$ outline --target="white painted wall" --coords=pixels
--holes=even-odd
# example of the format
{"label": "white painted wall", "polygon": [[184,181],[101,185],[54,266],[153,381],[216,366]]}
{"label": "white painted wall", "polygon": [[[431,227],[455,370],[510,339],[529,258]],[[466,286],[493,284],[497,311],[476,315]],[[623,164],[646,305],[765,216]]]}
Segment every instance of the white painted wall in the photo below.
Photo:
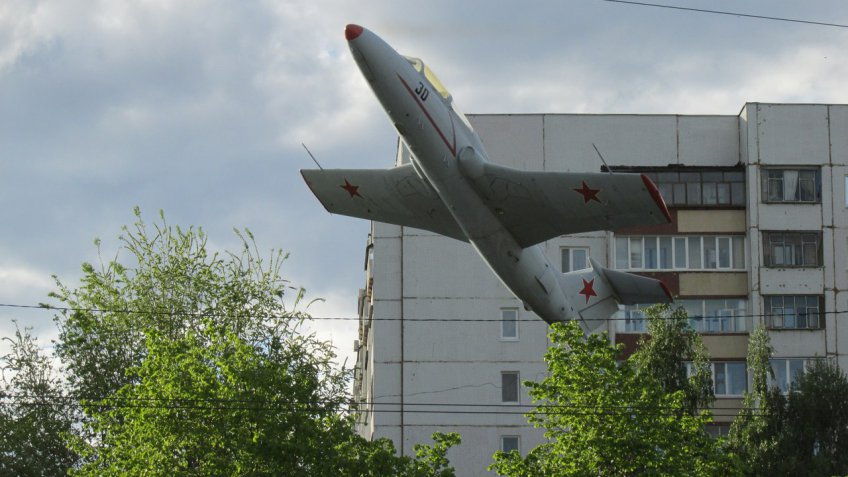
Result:
{"label": "white painted wall", "polygon": [[[751,313],[762,314],[762,293],[824,294],[827,311],[848,309],[848,210],[845,206],[845,177],[848,173],[848,105],[792,105],[748,103],[738,115],[718,116],[638,115],[470,115],[494,163],[531,170],[572,171],[600,171],[601,163],[591,144],[595,143],[610,165],[666,166],[670,164],[716,166],[747,164],[748,205],[746,221]],[[546,326],[541,320],[519,321],[519,340],[501,340],[499,322],[455,322],[449,318],[499,319],[501,307],[519,308],[519,319],[533,319],[467,244],[413,229],[374,223],[373,306],[375,319],[366,342],[370,365],[364,382],[375,402],[385,403],[383,408],[397,410],[404,400],[403,431],[399,412],[380,412],[369,416],[365,434],[390,437],[409,455],[415,443],[428,442],[433,431],[462,433],[463,444],[449,454],[460,476],[484,475],[502,435],[521,435],[522,453],[543,441],[541,432],[527,426],[524,417],[505,414],[422,413],[413,411],[440,409],[451,412],[466,409],[456,404],[492,404],[494,409],[515,409],[500,403],[500,372],[517,370],[523,379],[540,379],[545,371],[541,358],[547,346]],[[819,230],[824,229],[824,269],[761,269],[762,255],[761,230]],[[763,204],[760,200],[760,166],[822,165],[823,203],[808,205]],[[842,315],[828,314],[825,331],[772,331],[772,341],[780,357],[836,356],[841,366],[848,368],[848,323]],[[612,250],[609,233],[599,232],[559,238],[545,243],[545,252],[558,267],[562,246],[589,246],[591,256],[607,265]],[[400,145],[398,161],[404,161],[405,149]],[[404,316],[404,322],[380,320]],[[525,392],[520,404],[531,403]],[[441,403],[455,406],[420,406]]]}

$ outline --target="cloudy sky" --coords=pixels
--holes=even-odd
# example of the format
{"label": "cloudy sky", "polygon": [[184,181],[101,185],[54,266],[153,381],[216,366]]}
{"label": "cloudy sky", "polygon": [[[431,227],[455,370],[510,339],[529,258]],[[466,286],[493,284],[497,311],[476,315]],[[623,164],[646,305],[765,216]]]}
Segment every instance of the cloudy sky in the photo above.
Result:
{"label": "cloudy sky", "polygon": [[[4,0],[0,5],[0,303],[27,305],[45,301],[55,273],[66,283],[76,283],[81,262],[97,260],[93,239],[100,237],[106,250],[116,248],[120,226],[133,222],[132,210],[137,204],[151,223],[161,208],[171,224],[203,226],[215,247],[234,249],[238,244],[231,228],[250,228],[262,249],[278,248],[292,253],[283,270],[289,279],[327,302],[311,310],[318,316],[355,317],[357,291],[364,283],[363,262],[368,223],[327,214],[303,183],[297,170],[313,166],[300,144],[305,142],[326,167],[391,167],[397,136],[349,55],[342,31],[347,23],[358,23],[376,32],[403,53],[424,58],[468,113],[663,113],[736,115],[746,101],[848,103],[848,29],[624,4],[600,0],[540,1],[402,1],[46,0]],[[843,24],[848,24],[848,7],[843,0],[655,0],[668,5]],[[51,312],[0,307],[0,336],[8,334],[15,318],[46,341],[55,336]],[[356,322],[316,322],[316,328],[349,356],[356,329]]]}

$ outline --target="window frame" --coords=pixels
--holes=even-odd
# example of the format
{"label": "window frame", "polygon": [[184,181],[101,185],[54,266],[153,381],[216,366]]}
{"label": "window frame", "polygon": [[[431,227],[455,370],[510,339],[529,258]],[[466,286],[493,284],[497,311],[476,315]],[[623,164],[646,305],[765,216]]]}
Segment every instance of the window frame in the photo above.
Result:
{"label": "window frame", "polygon": [[[517,307],[502,307],[500,310],[501,317],[500,324],[500,341],[519,341],[519,311]],[[515,332],[513,336],[509,336],[504,333],[508,321],[504,316],[509,312],[514,312],[514,319],[512,320]]]}
{"label": "window frame", "polygon": [[[511,452],[511,450],[516,450],[520,455],[521,451],[521,439],[519,435],[501,435],[499,439],[499,448],[501,451],[506,453]],[[504,450],[506,446],[504,444],[506,439],[515,439],[515,448],[508,451]]]}
{"label": "window frame", "polygon": [[676,208],[736,208],[745,207],[747,202],[746,183],[746,170],[739,168],[716,168],[699,170],[663,169],[657,169],[644,172],[657,186],[669,207]]}
{"label": "window frame", "polygon": [[843,191],[844,201],[844,205],[847,209],[848,207],[848,174],[844,174],[844,186]]}
{"label": "window frame", "polygon": [[[822,180],[821,167],[811,166],[798,166],[794,167],[761,167],[760,173],[761,201],[767,204],[820,204],[822,200]],[[786,199],[786,191],[787,173],[795,172],[795,194],[797,198]],[[808,184],[811,179],[813,200],[804,200],[804,183]],[[813,172],[813,177],[804,177],[804,173]]]}
{"label": "window frame", "polygon": [[[712,298],[679,298],[675,301],[675,305],[684,307],[688,312],[695,307],[699,308],[698,314],[690,314],[688,323],[691,329],[696,332],[701,334],[720,335],[748,333],[748,299],[743,297],[716,297]],[[642,309],[652,305],[644,304],[620,305],[618,311],[613,317],[624,324],[618,330],[622,333],[647,333],[646,318]],[[724,307],[712,310],[713,314],[707,311],[711,301],[719,301],[724,300]],[[717,324],[717,328],[711,329],[705,325],[711,323]],[[716,312],[729,312],[721,316]]]}
{"label": "window frame", "polygon": [[[573,246],[561,247],[561,272],[566,273],[587,268],[589,267],[589,247]],[[575,261],[574,254],[576,252],[582,252],[585,256],[585,266],[581,268],[574,268]],[[568,267],[566,267],[566,260],[568,263]]]}
{"label": "window frame", "polygon": [[[823,268],[823,235],[821,230],[815,231],[788,231],[784,230],[774,231],[762,230],[763,267],[770,268]],[[812,265],[808,264],[806,260],[809,244],[815,245],[816,263]],[[785,262],[787,253],[792,255],[794,262],[796,257],[800,257],[801,263],[778,263],[774,262],[779,254]],[[811,237],[816,237],[814,242],[807,241]],[[789,238],[797,238],[797,240],[786,240]]]}
{"label": "window frame", "polygon": [[[720,361],[711,361],[710,366],[713,391],[716,398],[738,398],[743,397],[745,392],[749,391],[750,385],[751,377],[745,360],[724,360]],[[732,364],[738,371],[740,364],[744,372],[744,389],[739,393],[731,393],[734,380],[730,379],[729,366],[727,366]],[[720,366],[723,370],[723,389],[721,393],[718,387],[718,375],[717,371]],[[685,362],[687,377],[691,375],[692,369],[691,362]]]}
{"label": "window frame", "polygon": [[[716,397],[742,397],[748,390],[749,374],[746,361],[715,361],[711,362],[712,370],[713,390]],[[732,393],[732,381],[730,378],[730,365],[735,365],[735,369],[739,369],[740,364],[744,372],[744,388],[740,393]],[[717,384],[718,380],[717,379],[719,367],[723,367],[725,379],[724,380],[724,392],[719,392]]]}
{"label": "window frame", "polygon": [[[784,395],[792,390],[796,377],[806,372],[813,362],[824,358],[808,357],[776,357],[768,359],[770,364],[772,373],[769,374],[768,379],[769,386],[775,386],[779,388]],[[780,376],[785,380],[782,383],[778,381],[778,373],[775,366],[776,362],[782,362],[783,372]],[[794,376],[792,374],[793,369],[790,365],[794,362],[796,365],[799,361],[801,365],[801,373]]]}
{"label": "window frame", "polygon": [[[825,329],[826,315],[824,299],[824,295],[786,294],[779,294],[777,295],[762,295],[763,301],[763,311],[766,328],[770,330],[780,331],[821,330]],[[794,310],[792,319],[796,326],[790,326],[786,326],[787,309]],[[816,303],[815,312],[811,313],[810,299],[815,299]],[[803,315],[806,326],[797,326]],[[817,324],[815,327],[810,326],[813,315]],[[786,300],[792,298],[792,306],[788,308]],[[800,298],[805,302],[803,307],[797,305]],[[784,310],[782,314],[772,313],[775,309]],[[772,302],[778,299],[782,301],[778,307]],[[804,314],[799,313],[799,309],[805,310]],[[775,324],[779,317],[780,326]]]}
{"label": "window frame", "polygon": [[[707,271],[734,272],[747,271],[747,252],[745,244],[746,235],[739,234],[692,235],[617,235],[612,242],[614,248],[615,266],[617,270],[654,272],[659,271]],[[707,263],[714,263],[715,267],[707,267]],[[621,267],[626,261],[626,268]],[[682,244],[683,252],[679,250]],[[710,255],[711,250],[714,256]]]}
{"label": "window frame", "polygon": [[[520,404],[520,373],[517,371],[501,371],[501,403],[508,404]],[[514,376],[515,397],[515,401],[507,400],[507,376]]]}

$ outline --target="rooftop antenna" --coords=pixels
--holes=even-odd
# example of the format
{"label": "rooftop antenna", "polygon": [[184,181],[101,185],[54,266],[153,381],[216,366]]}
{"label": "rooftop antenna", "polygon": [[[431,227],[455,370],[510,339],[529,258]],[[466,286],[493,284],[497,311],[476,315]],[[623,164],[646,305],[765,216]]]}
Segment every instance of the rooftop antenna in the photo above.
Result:
{"label": "rooftop antenna", "polygon": [[319,168],[319,169],[323,170],[323,168],[319,163],[315,157],[307,147],[304,143],[301,143],[303,147],[309,155],[311,158]]}
{"label": "rooftop antenna", "polygon": [[599,150],[593,142],[592,145],[599,157],[603,164],[606,168],[608,173],[612,175],[613,172],[607,164]]}

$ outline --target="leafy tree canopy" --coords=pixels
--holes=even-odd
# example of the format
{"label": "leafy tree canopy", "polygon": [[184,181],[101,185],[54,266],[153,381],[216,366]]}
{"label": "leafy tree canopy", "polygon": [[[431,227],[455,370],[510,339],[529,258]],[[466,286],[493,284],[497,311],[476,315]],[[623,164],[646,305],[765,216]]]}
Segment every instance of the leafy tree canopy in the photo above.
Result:
{"label": "leafy tree canopy", "polygon": [[118,255],[97,265],[84,264],[79,287],[73,289],[58,280],[54,297],[69,307],[56,318],[61,332],[56,351],[67,367],[69,387],[83,409],[82,422],[71,446],[82,458],[70,470],[73,475],[370,475],[449,476],[454,474],[445,457],[448,448],[459,442],[459,436],[436,434],[433,446],[419,446],[416,458],[397,456],[389,440],[368,441],[353,433],[352,420],[345,411],[350,400],[347,392],[349,373],[335,367],[333,346],[301,330],[307,316],[298,310],[304,290],[293,287],[279,274],[285,255],[277,251],[262,259],[249,231],[237,232],[243,247],[236,253],[213,253],[209,249],[206,236],[201,229],[172,227],[163,218],[150,228],[136,209],[136,224],[123,228]]}
{"label": "leafy tree canopy", "polygon": [[73,430],[75,415],[64,394],[62,381],[54,370],[48,355],[42,351],[28,329],[22,330],[18,328],[14,336],[2,338],[10,344],[10,351],[0,359],[0,450],[0,476],[37,476],[41,477],[65,475],[77,457],[66,444],[66,438]]}
{"label": "leafy tree canopy", "polygon": [[769,385],[769,377],[774,377],[769,360],[773,352],[767,331],[760,326],[752,334],[749,341],[748,364],[753,376],[752,392],[746,394],[742,411],[732,426],[730,436],[730,448],[741,456],[746,476],[793,476],[797,475],[818,476],[848,475],[848,378],[835,362],[827,359],[815,360],[792,384],[788,393],[784,395],[776,385]]}
{"label": "leafy tree canopy", "polygon": [[528,414],[528,420],[537,427],[546,429],[547,442],[533,449],[523,458],[516,452],[507,453],[497,452],[491,469],[508,476],[619,476],[642,475],[732,475],[732,461],[705,431],[705,426],[710,420],[708,413],[689,414],[686,393],[682,390],[667,391],[659,377],[638,369],[639,359],[617,361],[622,347],[610,344],[606,333],[585,337],[576,323],[552,325],[550,335],[551,344],[545,356],[549,374],[540,382],[524,382],[538,407]]}
{"label": "leafy tree canopy", "polygon": [[[668,305],[655,305],[646,310],[648,336],[644,335],[640,341],[638,349],[631,358],[638,372],[650,375],[658,379],[664,391],[668,392],[683,391],[686,412],[695,415],[712,404],[715,400],[709,354],[700,335],[692,330],[689,324],[688,315],[683,307],[672,307]],[[689,365],[690,370],[688,373],[685,363]]]}

